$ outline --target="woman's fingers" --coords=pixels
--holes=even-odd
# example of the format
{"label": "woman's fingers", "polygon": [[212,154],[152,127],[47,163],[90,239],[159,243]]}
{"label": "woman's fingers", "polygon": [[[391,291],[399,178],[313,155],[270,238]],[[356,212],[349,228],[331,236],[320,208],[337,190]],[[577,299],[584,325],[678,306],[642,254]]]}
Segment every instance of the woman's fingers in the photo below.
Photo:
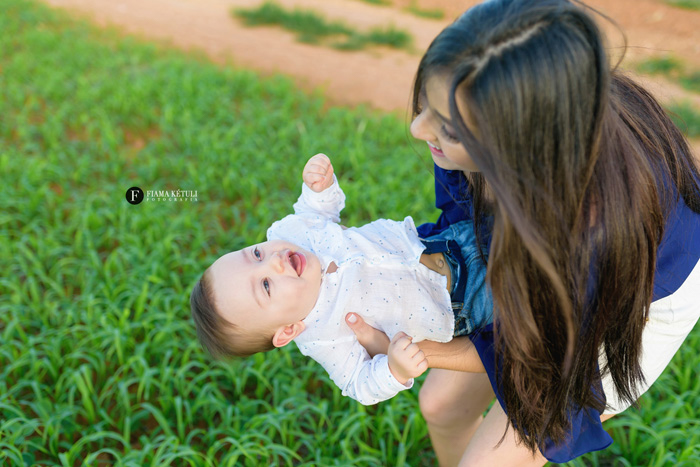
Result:
{"label": "woman's fingers", "polygon": [[355,334],[359,342],[367,351],[371,357],[380,354],[388,354],[388,350],[390,341],[387,335],[367,324],[360,316],[355,313],[348,313],[346,316],[346,322],[351,329]]}

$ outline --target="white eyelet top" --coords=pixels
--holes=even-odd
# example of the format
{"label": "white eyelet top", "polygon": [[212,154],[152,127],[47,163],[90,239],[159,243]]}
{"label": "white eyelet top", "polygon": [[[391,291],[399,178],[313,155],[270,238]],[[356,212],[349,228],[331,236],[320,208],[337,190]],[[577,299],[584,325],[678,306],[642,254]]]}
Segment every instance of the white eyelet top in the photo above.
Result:
{"label": "white eyelet top", "polygon": [[318,255],[324,271],[332,261],[338,266],[337,271],[324,275],[317,303],[304,320],[307,328],[294,340],[303,355],[309,356],[321,364],[344,394],[366,405],[383,401],[412,386],[412,380],[405,385],[398,382],[389,371],[387,355],[370,356],[344,321],[348,312],[356,312],[369,324],[383,331],[391,338],[400,331],[412,336],[414,343],[425,339],[442,342],[451,341],[454,331],[454,319],[445,277],[419,263],[424,246],[420,241],[412,217],[407,217],[402,221],[381,219],[357,228],[344,229],[338,224],[340,212],[345,205],[345,195],[335,179],[334,184],[319,194],[302,184],[302,193],[294,207],[295,213],[273,224],[267,231],[268,240],[282,239],[291,242]]}

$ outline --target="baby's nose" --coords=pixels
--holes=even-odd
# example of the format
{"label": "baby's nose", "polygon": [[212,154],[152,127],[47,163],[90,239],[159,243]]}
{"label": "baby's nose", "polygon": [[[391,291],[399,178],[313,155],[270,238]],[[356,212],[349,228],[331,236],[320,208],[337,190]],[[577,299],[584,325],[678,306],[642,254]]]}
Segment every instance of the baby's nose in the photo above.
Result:
{"label": "baby's nose", "polygon": [[272,266],[276,273],[280,273],[284,272],[285,267],[286,253],[285,251],[277,251],[272,257]]}

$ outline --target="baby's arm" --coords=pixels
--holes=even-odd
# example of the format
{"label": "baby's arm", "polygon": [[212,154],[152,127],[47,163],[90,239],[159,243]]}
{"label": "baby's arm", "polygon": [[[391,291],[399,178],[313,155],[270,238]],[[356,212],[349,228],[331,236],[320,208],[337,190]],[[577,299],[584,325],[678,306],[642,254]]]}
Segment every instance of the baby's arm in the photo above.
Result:
{"label": "baby's arm", "polygon": [[395,334],[394,339],[390,341],[386,334],[364,323],[361,317],[355,313],[347,313],[346,321],[355,334],[359,342],[372,357],[383,354],[388,356],[388,365],[393,376],[400,382],[404,384],[410,379],[420,376],[428,367],[428,362],[423,353],[417,344],[412,343],[412,338],[402,332]]}
{"label": "baby's arm", "polygon": [[303,170],[302,178],[304,182],[301,195],[294,205],[295,214],[306,219],[315,225],[319,221],[323,221],[318,225],[322,225],[326,220],[336,223],[340,222],[340,211],[345,207],[345,196],[338,183],[330,160],[325,154],[317,154],[309,159]]}
{"label": "baby's arm", "polygon": [[[442,343],[426,340],[416,343],[426,358],[429,368],[439,368],[460,371],[483,373],[485,370],[477,351],[469,338],[465,336],[453,338],[450,342]],[[389,341],[385,334],[369,325],[359,315],[352,313],[357,318],[353,321],[349,320],[350,314],[346,317],[346,321],[362,345],[366,345],[378,352],[377,345]]]}
{"label": "baby's arm", "polygon": [[389,358],[386,354],[377,355],[372,358],[354,336],[347,337],[327,342],[318,342],[305,346],[304,354],[311,357],[324,367],[332,381],[342,390],[342,394],[352,398],[364,405],[371,405],[389,399],[401,391],[412,387],[413,380],[398,381],[389,368]]}
{"label": "baby's arm", "polygon": [[[322,154],[317,154],[309,159],[303,170],[302,177],[303,181],[301,194],[293,207],[295,213],[275,222],[267,231],[267,240],[278,239],[289,240],[291,236],[296,239],[295,243],[304,248],[311,249],[313,244],[312,238],[330,225],[340,223],[340,213],[345,205],[345,196],[334,175],[334,170],[329,158]],[[308,240],[308,243],[300,242],[300,239]]]}

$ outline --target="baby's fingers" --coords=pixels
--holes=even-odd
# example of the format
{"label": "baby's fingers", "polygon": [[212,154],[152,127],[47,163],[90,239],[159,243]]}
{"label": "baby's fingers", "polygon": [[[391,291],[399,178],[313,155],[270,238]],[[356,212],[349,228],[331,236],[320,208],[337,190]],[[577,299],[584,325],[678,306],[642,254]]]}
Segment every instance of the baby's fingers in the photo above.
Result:
{"label": "baby's fingers", "polygon": [[417,376],[413,376],[415,377],[419,376],[425,372],[428,368],[428,363],[427,359],[423,358],[415,367],[418,373]]}
{"label": "baby's fingers", "polygon": [[423,353],[418,345],[414,343],[412,343],[406,347],[404,351],[407,357],[411,359],[411,361],[417,361],[421,359],[425,358]]}
{"label": "baby's fingers", "polygon": [[422,361],[426,360],[425,355],[423,352],[416,344],[412,344],[412,347],[415,347],[415,349],[411,348],[408,349],[410,354],[411,361],[416,364],[417,364]]}
{"label": "baby's fingers", "polygon": [[306,168],[310,168],[314,166],[323,172],[328,171],[328,167],[332,167],[330,158],[324,154],[317,154],[310,158],[306,163]]}
{"label": "baby's fingers", "polygon": [[412,338],[403,332],[401,331],[395,334],[391,342],[391,345],[395,346],[398,350],[405,351],[408,346],[412,344]]}
{"label": "baby's fingers", "polygon": [[323,180],[324,178],[325,177],[321,174],[315,173],[308,173],[304,174],[304,181],[308,184],[312,184]]}

